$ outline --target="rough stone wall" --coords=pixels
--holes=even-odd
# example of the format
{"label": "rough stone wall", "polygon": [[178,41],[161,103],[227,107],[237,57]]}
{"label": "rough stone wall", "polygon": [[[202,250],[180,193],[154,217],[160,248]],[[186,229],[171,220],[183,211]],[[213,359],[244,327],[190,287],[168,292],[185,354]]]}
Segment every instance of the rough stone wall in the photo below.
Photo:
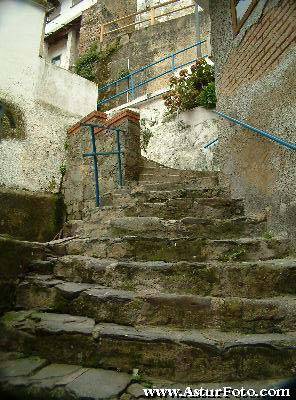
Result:
{"label": "rough stone wall", "polygon": [[[234,117],[295,143],[296,97],[293,89],[296,85],[296,31],[292,28],[296,18],[296,2],[289,0],[261,0],[255,8],[237,36],[233,34],[230,4],[229,0],[210,1],[212,25],[212,42],[216,72],[216,80],[218,100],[218,109]],[[220,145],[216,147],[221,169],[228,176],[233,196],[245,198],[249,212],[267,213],[269,217],[269,229],[276,233],[295,235],[296,220],[295,215],[295,172],[296,154],[250,131],[232,125],[222,119],[219,128]]]}
{"label": "rough stone wall", "polygon": [[[136,0],[100,0],[98,3],[83,12],[82,16],[78,51],[80,55],[87,51],[93,43],[99,43],[100,39],[100,26],[101,24],[133,13],[137,11],[137,7]],[[120,27],[121,25],[125,25],[134,21],[134,17],[130,20],[125,20],[117,24],[119,25],[112,28]],[[108,41],[109,38],[105,39]]]}
{"label": "rough stone wall", "polygon": [[63,219],[63,203],[61,197],[55,194],[48,194],[25,191],[26,190],[18,191],[0,188],[0,200],[1,204],[0,213],[0,235],[5,234],[22,240],[44,242],[52,240],[62,227]]}
{"label": "rough stone wall", "polygon": [[[175,19],[187,14],[195,13],[195,2],[192,0],[180,0],[176,2],[156,9],[155,10],[155,14],[157,22],[162,22],[168,20]],[[137,0],[137,5],[138,11],[144,11],[149,7],[154,7],[166,2],[166,0]],[[137,21],[145,21],[150,19],[151,14],[149,11],[137,16]],[[151,22],[144,22],[141,24],[137,25],[137,27],[148,26]],[[171,11],[175,11],[175,12],[159,18],[156,17]],[[193,6],[182,10],[176,11],[177,10],[187,6]]]}
{"label": "rough stone wall", "polygon": [[[160,23],[137,30],[133,28],[129,34],[110,37],[110,40],[105,39],[103,45],[105,48],[113,39],[120,38],[118,50],[112,57],[108,65],[109,75],[106,81],[110,82],[118,79],[123,71],[126,71],[129,64],[129,70],[132,71],[158,60],[172,53],[194,44],[196,40],[196,20],[194,14],[189,14],[176,19]],[[111,18],[106,11],[102,7],[96,6],[91,9],[83,16],[79,47],[81,55],[94,43],[98,43],[99,39],[99,27],[100,23],[103,19],[110,20]],[[171,61],[168,60],[144,72],[137,76],[137,82],[153,77],[171,67]],[[170,75],[168,74],[162,78],[152,82],[142,88],[137,90],[136,97],[144,93],[155,91],[164,86],[168,86],[168,80]],[[197,52],[196,48],[180,54],[176,57],[176,64],[181,64],[195,59]],[[210,26],[209,13],[201,13],[201,25],[202,37],[206,36],[210,30]],[[203,55],[211,55],[211,50],[209,42],[201,47]],[[107,108],[111,108],[127,101],[124,95],[121,101],[111,103]],[[122,91],[127,88],[127,83],[118,86],[118,91]]]}
{"label": "rough stone wall", "polygon": [[[63,191],[69,219],[80,219],[87,215],[89,211],[95,208],[95,184],[93,167],[94,163],[91,157],[83,157],[83,154],[92,151],[90,140],[90,135],[89,128],[76,125],[68,131],[67,171],[63,185]],[[84,123],[102,123],[106,126],[115,126],[122,130],[121,135],[121,143],[123,154],[122,159],[124,186],[131,185],[138,180],[141,164],[140,137],[139,116],[132,112],[125,111],[119,115],[107,121],[103,113],[93,112],[82,121]],[[98,157],[98,161],[100,194],[104,203],[104,199],[108,194],[119,187],[118,180],[118,164],[116,155]],[[114,131],[111,130],[107,132],[100,130],[96,132],[96,141],[97,151],[102,152],[108,152],[117,149]]]}

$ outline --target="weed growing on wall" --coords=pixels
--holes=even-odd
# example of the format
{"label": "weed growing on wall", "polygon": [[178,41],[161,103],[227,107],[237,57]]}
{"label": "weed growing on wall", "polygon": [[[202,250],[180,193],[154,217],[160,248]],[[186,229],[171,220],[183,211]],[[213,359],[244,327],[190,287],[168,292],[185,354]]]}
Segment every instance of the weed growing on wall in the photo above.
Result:
{"label": "weed growing on wall", "polygon": [[199,106],[202,106],[206,108],[214,108],[216,105],[216,100],[214,76],[214,68],[206,62],[206,60],[202,58],[195,63],[191,68],[191,72],[185,69],[180,71],[179,77],[172,77],[170,80],[170,91],[164,95],[165,104],[171,114],[180,111],[189,110]]}
{"label": "weed growing on wall", "polygon": [[[150,139],[153,137],[153,133],[152,132],[149,128],[149,124],[147,120],[145,119],[141,119],[141,125],[140,142],[142,150],[146,151],[149,144]],[[152,124],[153,126],[153,123]]]}
{"label": "weed growing on wall", "polygon": [[119,41],[115,41],[102,50],[99,49],[97,44],[93,44],[81,57],[79,57],[75,64],[75,73],[76,73],[84,78],[96,83],[99,85],[103,85],[107,81],[110,74],[109,72],[108,65],[111,60],[112,55],[118,51],[120,47]]}

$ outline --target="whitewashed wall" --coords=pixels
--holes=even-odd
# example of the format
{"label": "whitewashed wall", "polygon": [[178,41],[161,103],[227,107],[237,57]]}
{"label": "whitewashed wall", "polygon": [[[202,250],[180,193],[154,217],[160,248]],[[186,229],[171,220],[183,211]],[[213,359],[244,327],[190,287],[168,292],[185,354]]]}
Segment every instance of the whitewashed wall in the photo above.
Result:
{"label": "whitewashed wall", "polygon": [[54,58],[58,56],[61,56],[61,62],[60,67],[66,69],[68,69],[67,60],[67,38],[64,38],[60,40],[49,46],[48,45],[47,56],[47,60],[50,61]]}
{"label": "whitewashed wall", "polygon": [[[66,129],[96,108],[97,89],[96,85],[82,78],[60,68],[54,66],[39,57],[39,53],[44,20],[44,10],[30,2],[22,2],[15,0],[1,0],[0,5],[0,35],[1,39],[0,54],[1,63],[0,84],[0,100],[11,102],[21,109],[25,122],[25,139],[21,140],[13,139],[1,139],[0,133],[0,185],[12,188],[20,188],[32,190],[48,190],[55,191],[60,181],[60,167],[64,162]],[[14,40],[21,37],[23,40]]]}
{"label": "whitewashed wall", "polygon": [[160,163],[169,167],[190,170],[217,170],[215,161],[213,157],[213,148],[204,149],[204,146],[214,139],[218,137],[217,117],[212,111],[199,107],[190,111],[182,112],[174,118],[167,115],[167,110],[162,99],[158,99],[143,103],[139,107],[141,118],[142,135],[146,135],[151,136],[146,150],[142,151],[143,155],[149,159]]}
{"label": "whitewashed wall", "polygon": [[93,5],[97,3],[98,0],[83,0],[74,6],[72,6],[72,0],[61,0],[61,11],[60,15],[50,22],[46,24],[45,34],[48,34],[57,30],[66,24],[72,21],[81,15],[83,11],[89,8]]}

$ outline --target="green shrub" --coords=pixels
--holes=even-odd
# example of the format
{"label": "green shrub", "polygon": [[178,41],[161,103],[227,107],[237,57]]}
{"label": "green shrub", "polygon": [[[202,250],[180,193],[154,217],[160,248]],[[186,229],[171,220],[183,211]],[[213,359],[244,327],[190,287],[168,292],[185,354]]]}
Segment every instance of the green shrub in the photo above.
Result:
{"label": "green shrub", "polygon": [[172,77],[170,80],[170,91],[164,95],[165,104],[171,114],[180,111],[190,110],[196,107],[201,106],[208,108],[214,108],[216,104],[215,86],[214,79],[214,68],[206,62],[206,60],[202,58],[195,63],[191,68],[191,73],[184,69],[179,72],[179,77]]}
{"label": "green shrub", "polygon": [[215,83],[213,82],[211,82],[201,91],[199,95],[198,100],[199,105],[210,109],[215,108],[217,100],[216,96],[215,87]]}
{"label": "green shrub", "polygon": [[110,73],[108,67],[111,60],[112,55],[118,51],[120,47],[119,40],[116,41],[107,46],[105,50],[99,50],[97,44],[94,44],[76,61],[74,69],[75,73],[83,77],[100,85],[104,84],[108,80]]}

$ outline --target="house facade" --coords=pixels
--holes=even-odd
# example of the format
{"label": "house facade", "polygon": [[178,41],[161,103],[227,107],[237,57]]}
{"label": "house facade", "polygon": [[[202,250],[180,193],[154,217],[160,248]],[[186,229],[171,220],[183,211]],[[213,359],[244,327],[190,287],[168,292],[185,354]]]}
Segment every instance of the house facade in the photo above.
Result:
{"label": "house facade", "polygon": [[[216,82],[218,102],[217,106],[219,111],[255,127],[277,136],[285,141],[295,143],[296,100],[295,95],[296,79],[296,0],[209,0],[212,27],[211,36],[216,72]],[[271,223],[270,228],[276,231],[290,234],[296,225],[295,214],[295,169],[296,157],[295,152],[250,131],[221,119],[220,126],[219,144],[216,149],[221,168],[228,177],[233,196],[246,198],[250,212],[268,213]]]}
{"label": "house facade", "polygon": [[45,32],[45,51],[47,60],[60,67],[68,70],[72,68],[76,58],[79,39],[81,20],[83,12],[98,2],[95,0],[62,0],[56,2],[54,7],[47,13]]}

